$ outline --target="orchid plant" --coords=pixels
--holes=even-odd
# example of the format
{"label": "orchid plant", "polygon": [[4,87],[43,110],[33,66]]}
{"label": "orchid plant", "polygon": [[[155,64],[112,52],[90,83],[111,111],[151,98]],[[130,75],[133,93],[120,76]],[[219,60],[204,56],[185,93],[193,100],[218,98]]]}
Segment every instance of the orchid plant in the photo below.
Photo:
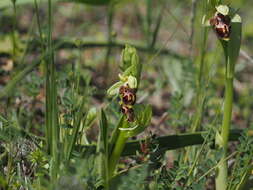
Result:
{"label": "orchid plant", "polygon": [[118,123],[113,132],[109,141],[107,141],[108,137],[107,127],[107,120],[104,111],[101,112],[100,137],[100,141],[98,144],[98,153],[102,155],[98,162],[99,162],[98,166],[104,168],[100,170],[100,175],[102,179],[102,185],[107,189],[109,188],[111,179],[117,175],[117,165],[120,158],[122,152],[128,139],[139,134],[145,130],[150,123],[152,115],[152,110],[150,105],[144,105],[136,103],[137,96],[136,95],[139,86],[142,67],[140,63],[139,58],[137,54],[136,49],[130,46],[126,45],[126,46],[122,53],[121,68],[122,72],[119,76],[119,81],[114,84],[109,88],[107,92],[108,96],[115,96],[120,98],[119,105],[121,113]]}
{"label": "orchid plant", "polygon": [[203,17],[203,24],[207,26],[211,26],[213,29],[222,45],[224,51],[226,67],[225,78],[225,94],[223,110],[223,118],[221,127],[218,131],[216,135],[216,142],[217,148],[222,150],[222,156],[217,168],[216,181],[216,190],[223,190],[227,189],[228,179],[227,157],[228,141],[231,122],[233,102],[233,84],[235,68],[235,65],[239,55],[241,40],[241,22],[242,24],[241,18],[237,13],[237,11],[226,5],[215,5],[212,0],[210,8],[212,7],[209,13]]}

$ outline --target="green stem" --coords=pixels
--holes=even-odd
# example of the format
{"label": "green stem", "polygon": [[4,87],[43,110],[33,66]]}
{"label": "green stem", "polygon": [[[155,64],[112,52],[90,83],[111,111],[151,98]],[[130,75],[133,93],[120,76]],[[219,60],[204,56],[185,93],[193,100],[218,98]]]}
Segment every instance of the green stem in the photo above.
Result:
{"label": "green stem", "polygon": [[[204,27],[201,32],[202,33],[201,50],[199,68],[197,78],[197,91],[196,100],[197,112],[195,116],[193,124],[191,128],[191,131],[194,132],[198,130],[200,130],[200,126],[202,118],[203,108],[203,81],[205,81],[204,74],[205,76],[205,71],[204,73],[205,67],[206,48],[208,33],[208,28],[206,27]],[[203,16],[207,11],[207,6],[206,2],[203,2],[202,12]]]}
{"label": "green stem", "polygon": [[226,148],[227,150],[228,140],[229,132],[230,128],[231,118],[232,113],[233,95],[233,78],[226,78],[226,85],[225,98],[224,113],[222,127],[221,135],[223,140],[225,150]]}
{"label": "green stem", "polygon": [[228,179],[228,170],[226,158],[227,155],[228,141],[230,129],[232,112],[233,100],[233,78],[226,77],[225,95],[225,99],[224,112],[222,125],[221,132],[221,136],[220,134],[221,140],[216,141],[220,148],[224,150],[223,154],[218,166],[218,172],[216,178],[216,190],[225,190],[227,189]]}
{"label": "green stem", "polygon": [[[108,10],[108,14],[107,18],[108,22],[107,35],[108,44],[111,44],[113,41],[113,35],[112,37],[113,30],[113,26],[114,10],[114,4],[112,3],[110,4],[109,5]],[[109,65],[110,57],[112,49],[111,46],[108,46],[105,58],[105,62],[103,72],[104,70],[104,85],[106,85],[108,76],[109,76],[109,70],[110,72]]]}
{"label": "green stem", "polygon": [[48,142],[47,143],[48,147],[46,147],[50,149],[50,154],[52,157],[52,164],[50,170],[51,174],[51,178],[53,182],[56,182],[59,166],[59,152],[58,148],[59,140],[58,114],[57,105],[57,89],[55,72],[54,53],[52,38],[52,29],[53,23],[52,18],[52,0],[48,0],[48,29],[47,50],[48,56],[46,62],[46,70],[47,68],[46,77],[46,133]]}
{"label": "green stem", "polygon": [[7,184],[9,187],[11,183],[11,179],[13,167],[13,155],[12,157],[11,153],[13,150],[13,146],[12,142],[9,146],[10,152],[8,154],[7,169],[7,174],[6,178],[7,182]]}
{"label": "green stem", "polygon": [[150,34],[152,34],[151,30],[152,14],[152,1],[150,0],[146,0],[146,33],[147,43],[147,47],[150,48],[151,46],[151,42],[152,44],[151,39],[152,41]]}
{"label": "green stem", "polygon": [[34,0],[35,10],[36,16],[38,27],[39,34],[41,41],[42,43],[43,41],[43,36],[42,31],[41,24],[39,16],[39,10],[37,0]]}
{"label": "green stem", "polygon": [[124,132],[120,131],[119,135],[115,144],[115,146],[110,157],[109,162],[109,178],[112,178],[116,169],[117,164],[120,158],[120,156],[125,146],[126,142],[128,138],[125,136]]}
{"label": "green stem", "polygon": [[13,6],[14,15],[13,16],[13,22],[12,37],[13,52],[13,56],[12,54],[14,60],[16,59],[17,49],[16,33],[17,26],[16,28],[17,22],[17,13],[16,4],[16,0],[12,0]]}
{"label": "green stem", "polygon": [[[109,45],[112,49],[121,49],[125,48],[125,44],[129,44],[129,45],[134,47],[136,50],[141,52],[150,54],[154,54],[158,52],[160,56],[169,56],[176,59],[183,60],[189,60],[189,57],[182,55],[172,51],[165,48],[147,48],[145,44],[144,45],[141,41],[123,40],[119,40],[115,41],[114,39],[111,43],[108,43],[108,41],[104,41],[84,40],[80,39],[78,44],[77,44],[75,39],[71,39],[71,38],[67,39],[60,38],[53,40],[53,42],[55,44],[54,48],[55,50],[68,49],[82,49],[103,48],[108,48]],[[29,53],[33,53],[37,51],[40,46],[41,48],[41,40],[35,39],[28,41],[28,43],[31,48]],[[0,52],[0,57],[11,57],[11,54],[7,53]]]}
{"label": "green stem", "polygon": [[194,132],[201,129],[200,128],[202,118],[204,98],[203,91],[204,69],[204,65],[206,53],[206,42],[208,34],[208,32],[206,28],[204,28],[203,35],[203,39],[201,51],[201,55],[199,69],[198,73],[197,88],[197,94],[196,98],[197,112],[195,116],[193,124],[191,128],[191,131]]}
{"label": "green stem", "polygon": [[[201,44],[200,61],[197,61],[198,65],[198,69],[196,85],[197,85],[197,91],[195,101],[196,112],[194,115],[193,121],[191,125],[191,132],[201,131],[201,124],[203,116],[204,107],[204,103],[205,97],[203,85],[205,81],[204,75],[207,74],[203,71],[205,71],[205,66],[206,48],[208,33],[208,29],[205,27],[201,29]],[[185,153],[184,162],[185,163],[190,160],[190,159],[195,160],[196,152],[196,148],[194,147],[190,147],[188,148],[187,148]],[[204,0],[202,7],[202,14],[204,15],[207,11],[207,6],[205,1]],[[198,1],[194,2],[193,0],[193,4],[197,2]],[[193,38],[193,33],[191,37],[192,38]],[[193,7],[195,6],[197,5],[193,5]],[[192,32],[194,32],[193,29]],[[192,13],[195,14],[197,13]],[[191,40],[192,43],[192,39]]]}

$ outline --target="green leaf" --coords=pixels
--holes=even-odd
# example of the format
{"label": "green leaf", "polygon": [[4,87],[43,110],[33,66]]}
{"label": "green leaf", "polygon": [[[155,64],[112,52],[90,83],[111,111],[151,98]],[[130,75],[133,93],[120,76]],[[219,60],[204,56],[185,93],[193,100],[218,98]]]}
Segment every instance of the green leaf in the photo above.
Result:
{"label": "green leaf", "polygon": [[127,125],[128,125],[128,121],[127,123],[123,114],[120,118],[116,127],[113,131],[110,139],[109,152],[109,154],[111,154],[114,146],[115,146],[117,140],[120,132],[119,128],[124,128],[126,124]]}
{"label": "green leaf", "polygon": [[148,165],[146,164],[142,164],[142,165],[131,168],[128,170],[121,173],[116,176],[110,181],[110,185],[112,190],[116,190],[120,189],[120,190],[139,189],[145,189],[144,187],[144,183],[143,183],[148,175]]}
{"label": "green leaf", "polygon": [[69,140],[65,141],[66,143],[63,144],[67,147],[66,161],[67,160],[68,162],[71,156],[72,152],[77,140],[78,134],[81,124],[83,118],[87,119],[87,113],[85,113],[84,104],[85,106],[85,98],[82,98],[82,101],[79,107],[78,106],[78,111],[75,119],[74,120],[74,127],[72,132],[69,137]]}
{"label": "green leaf", "polygon": [[228,56],[230,60],[231,63],[235,64],[238,58],[241,44],[241,37],[242,25],[240,16],[237,14],[232,18],[231,23],[231,34],[230,39],[228,43]]}
{"label": "green leaf", "polygon": [[221,40],[227,61],[227,66],[226,64],[227,70],[227,78],[233,78],[234,76],[234,70],[235,64],[239,56],[240,49],[241,45],[241,39],[242,25],[240,16],[237,14],[235,14],[231,21],[231,32],[230,37],[228,41]]}
{"label": "green leaf", "polygon": [[106,116],[103,110],[101,110],[101,114],[100,123],[99,128],[100,126],[100,131],[97,146],[97,153],[99,156],[98,155],[97,166],[99,175],[101,182],[106,188],[107,190],[108,186],[108,181],[109,177],[108,172],[108,125],[107,121]]}
{"label": "green leaf", "polygon": [[87,116],[85,122],[85,126],[90,127],[96,118],[97,116],[97,111],[95,107],[93,107],[88,111]]}

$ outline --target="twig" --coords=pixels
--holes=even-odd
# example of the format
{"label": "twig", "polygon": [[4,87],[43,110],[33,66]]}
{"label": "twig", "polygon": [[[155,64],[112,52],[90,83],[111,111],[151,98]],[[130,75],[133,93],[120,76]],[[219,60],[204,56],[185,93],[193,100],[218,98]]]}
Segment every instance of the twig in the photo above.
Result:
{"label": "twig", "polygon": [[[167,49],[161,49],[152,48],[152,49],[145,47],[147,46],[142,45],[139,43],[134,43],[130,41],[117,41],[109,43],[105,41],[96,42],[92,41],[79,41],[79,45],[76,44],[74,40],[70,40],[58,39],[53,41],[55,42],[53,43],[59,43],[58,49],[72,49],[79,48],[83,49],[88,48],[108,48],[108,46],[109,46],[113,48],[117,48],[121,49],[125,47],[126,44],[128,44],[133,47],[134,47],[139,51],[147,53],[157,53],[159,50],[159,54],[162,55],[169,55],[175,58],[180,59],[188,59],[188,57],[179,54]],[[32,47],[36,48],[37,46],[37,42],[35,41],[33,41],[34,46]]]}
{"label": "twig", "polygon": [[192,56],[193,52],[193,41],[195,29],[194,24],[195,24],[196,12],[197,4],[198,0],[192,0],[191,16],[190,23],[191,21],[191,28],[189,40],[190,47],[189,48],[190,55]]}
{"label": "twig", "polygon": [[[176,135],[171,135],[158,137],[155,139],[158,146],[158,153],[156,154],[160,154],[168,150],[172,150],[189,146],[198,145],[199,145],[203,144],[205,140],[203,136],[201,136],[207,133],[207,130],[202,132],[188,133]],[[140,146],[140,142],[147,140],[148,139],[140,139],[136,140],[127,142],[125,147],[122,153],[122,156],[126,156],[135,155],[137,151],[141,152]],[[83,152],[88,151],[92,152],[90,153],[95,153],[96,149],[96,145],[81,145],[76,147],[77,150],[82,150]],[[242,130],[231,130],[229,138],[230,141],[237,141],[241,135],[242,134]],[[252,137],[253,135],[249,131],[248,135]]]}
{"label": "twig", "polygon": [[241,56],[247,60],[252,64],[253,64],[253,61],[252,56],[248,55],[248,53],[246,51],[242,50],[240,50],[240,56]]}

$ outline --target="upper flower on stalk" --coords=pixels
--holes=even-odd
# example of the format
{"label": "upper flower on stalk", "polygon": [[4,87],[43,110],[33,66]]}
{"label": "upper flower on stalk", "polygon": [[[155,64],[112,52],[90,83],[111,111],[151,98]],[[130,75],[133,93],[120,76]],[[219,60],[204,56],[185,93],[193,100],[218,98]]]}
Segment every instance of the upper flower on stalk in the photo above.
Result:
{"label": "upper flower on stalk", "polygon": [[109,88],[107,92],[109,96],[118,95],[119,95],[120,99],[119,103],[121,108],[121,112],[126,116],[128,122],[134,122],[135,118],[134,110],[133,107],[136,101],[136,95],[138,87],[140,77],[141,69],[141,65],[140,65],[138,56],[135,48],[128,46],[126,46],[122,53],[122,64],[121,68],[123,72],[122,74],[119,74],[119,81],[117,82]]}
{"label": "upper flower on stalk", "polygon": [[[219,11],[218,7],[217,9],[217,11],[214,16],[214,17],[210,19],[210,25],[212,26],[218,37],[224,40],[229,40],[229,38],[231,30],[231,20],[229,15],[227,15],[228,11]],[[227,5],[226,8],[228,8]]]}
{"label": "upper flower on stalk", "polygon": [[142,66],[141,65],[136,49],[128,45],[127,44],[125,48],[122,52],[121,61],[120,67],[122,72],[119,75],[119,81],[114,84],[106,91],[109,96],[116,96],[120,98],[119,104],[121,113],[124,115],[121,117],[119,130],[123,132],[122,133],[127,138],[135,136],[142,132],[150,123],[152,115],[152,109],[150,105],[136,104],[136,94],[139,86]]}
{"label": "upper flower on stalk", "polygon": [[126,48],[123,50],[122,55],[122,64],[121,68],[123,72],[122,74],[119,74],[119,78],[120,80],[114,84],[107,90],[107,94],[110,96],[118,95],[120,92],[120,90],[121,86],[130,87],[128,88],[135,89],[135,91],[137,91],[140,78],[141,70],[141,64],[139,63],[139,59],[137,54],[136,49],[130,46],[126,45]]}
{"label": "upper flower on stalk", "polygon": [[136,101],[136,88],[130,88],[129,85],[125,85],[127,86],[121,86],[119,90],[119,93],[122,99],[122,102],[127,105],[134,105]]}
{"label": "upper flower on stalk", "polygon": [[208,13],[208,17],[209,17],[208,19],[206,14],[203,18],[203,24],[207,26],[212,26],[212,27],[216,34],[218,38],[222,40],[229,41],[231,36],[233,22],[241,22],[240,17],[236,12],[235,10],[231,8],[226,5],[218,5]]}

